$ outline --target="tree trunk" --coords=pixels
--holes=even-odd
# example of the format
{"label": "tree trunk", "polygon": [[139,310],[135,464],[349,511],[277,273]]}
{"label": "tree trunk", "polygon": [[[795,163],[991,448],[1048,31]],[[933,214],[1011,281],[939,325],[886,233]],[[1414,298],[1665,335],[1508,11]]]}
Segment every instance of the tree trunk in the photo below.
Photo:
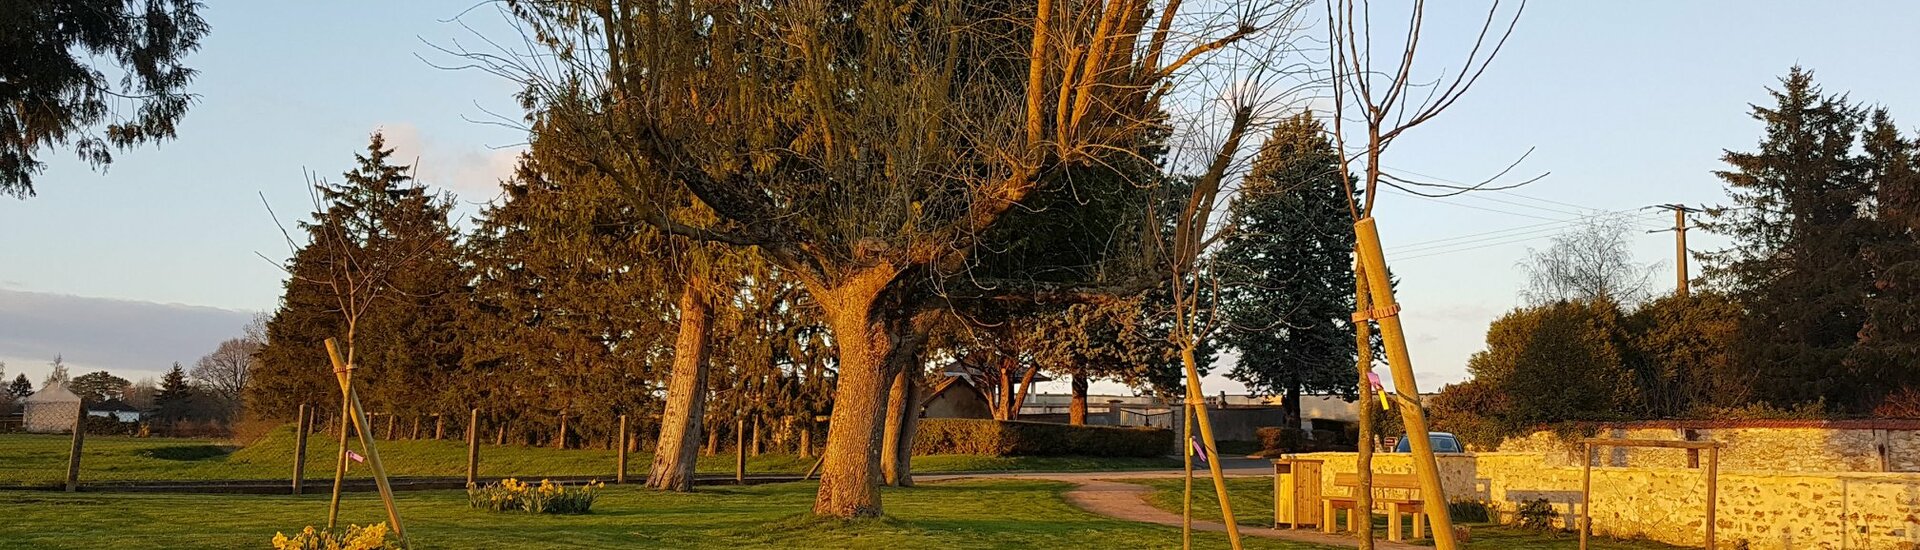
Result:
{"label": "tree trunk", "polygon": [[1071,395],[1069,411],[1069,425],[1087,425],[1088,405],[1087,401],[1089,386],[1089,381],[1084,374],[1076,372],[1071,375]]}
{"label": "tree trunk", "polygon": [[896,369],[889,395],[887,413],[882,446],[882,470],[885,482],[889,486],[911,486],[910,469],[911,429],[908,425],[913,411],[913,383],[908,369]]}
{"label": "tree trunk", "polygon": [[1290,381],[1289,385],[1284,394],[1283,413],[1286,423],[1290,427],[1305,429],[1302,414],[1300,382],[1296,379]]}
{"label": "tree trunk", "polygon": [[839,373],[821,469],[821,479],[813,510],[815,515],[842,518],[877,517],[883,513],[880,495],[880,447],[889,381],[888,360],[895,345],[898,328],[881,308],[874,308],[876,300],[899,271],[882,265],[856,273],[835,288],[809,287],[822,309],[837,346]]}
{"label": "tree trunk", "polygon": [[[660,432],[646,484],[651,489],[686,492],[692,490],[705,406],[708,366],[707,353],[710,342],[712,303],[707,298],[703,283],[697,280],[687,282],[680,301],[680,326],[676,344],[674,364],[662,415]],[[717,442],[710,433],[708,445],[709,455]]]}
{"label": "tree trunk", "polygon": [[762,427],[762,420],[760,416],[755,415],[753,421],[751,439],[751,448],[750,455],[758,457],[762,451],[762,442],[763,438]]}
{"label": "tree trunk", "polygon": [[1023,375],[1017,393],[1011,401],[1008,408],[1008,414],[1006,420],[1019,420],[1020,411],[1024,408],[1024,403],[1034,382],[1038,369],[1030,366]]}

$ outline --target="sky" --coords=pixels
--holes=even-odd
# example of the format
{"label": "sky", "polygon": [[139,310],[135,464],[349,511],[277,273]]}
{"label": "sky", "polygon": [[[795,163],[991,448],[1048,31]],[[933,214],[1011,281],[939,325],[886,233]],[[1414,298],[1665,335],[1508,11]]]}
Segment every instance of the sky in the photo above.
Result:
{"label": "sky", "polygon": [[[493,195],[525,138],[521,131],[492,122],[517,113],[512,84],[485,72],[442,68],[459,63],[436,48],[480,45],[478,35],[499,38],[510,32],[490,7],[462,1],[279,3],[214,0],[203,10],[213,30],[188,64],[201,71],[191,90],[200,97],[171,142],[118,153],[112,167],[98,172],[76,161],[68,148],[41,152],[50,168],[35,180],[39,196],[24,201],[0,197],[0,358],[8,378],[24,371],[37,384],[55,354],[77,374],[104,369],[129,379],[156,376],[176,361],[187,365],[242,329],[255,313],[275,308],[285,279],[278,266],[291,252],[280,231],[310,211],[308,174],[337,179],[374,130],[384,131],[404,162],[417,163],[421,180],[458,193],[465,219]],[[1644,230],[1670,226],[1672,219],[1642,208],[1662,203],[1715,204],[1726,200],[1715,171],[1724,149],[1751,150],[1761,134],[1747,104],[1769,101],[1764,89],[1796,63],[1808,67],[1826,90],[1889,108],[1898,121],[1920,118],[1920,73],[1886,61],[1920,50],[1920,33],[1911,32],[1920,4],[1757,2],[1536,2],[1530,4],[1507,48],[1464,100],[1395,143],[1382,165],[1402,173],[1450,181],[1480,181],[1532,150],[1514,174],[1548,176],[1521,189],[1435,200],[1389,193],[1376,211],[1390,263],[1400,278],[1399,296],[1416,371],[1424,391],[1467,378],[1466,360],[1481,347],[1487,323],[1519,304],[1524,281],[1516,263],[1595,212],[1625,212]],[[1428,51],[1419,60],[1430,76],[1459,65],[1458,44],[1479,25],[1483,2],[1430,3]],[[1636,258],[1657,268],[1653,291],[1672,291],[1672,234],[1635,233]],[[1207,393],[1243,391],[1240,385],[1215,374],[1205,382]],[[1688,236],[1695,251],[1722,246],[1725,242],[1697,230]]]}

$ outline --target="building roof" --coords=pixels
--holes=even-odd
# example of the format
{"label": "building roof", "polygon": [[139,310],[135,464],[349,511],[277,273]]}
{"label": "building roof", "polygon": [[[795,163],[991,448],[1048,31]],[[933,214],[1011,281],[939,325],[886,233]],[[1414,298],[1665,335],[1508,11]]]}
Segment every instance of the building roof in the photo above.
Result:
{"label": "building roof", "polygon": [[87,410],[93,412],[141,412],[140,410],[117,398],[108,400],[88,406]]}
{"label": "building roof", "polygon": [[65,383],[55,382],[30,395],[22,400],[23,403],[79,403],[82,399],[67,389]]}

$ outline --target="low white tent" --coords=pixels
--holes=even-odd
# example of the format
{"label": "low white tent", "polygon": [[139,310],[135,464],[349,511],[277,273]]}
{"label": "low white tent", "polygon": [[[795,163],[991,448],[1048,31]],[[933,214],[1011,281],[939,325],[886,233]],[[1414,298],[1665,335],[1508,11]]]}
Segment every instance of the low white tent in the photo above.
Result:
{"label": "low white tent", "polygon": [[70,431],[79,415],[82,404],[81,399],[70,391],[61,383],[53,383],[22,400],[24,406],[23,427],[29,433],[56,433]]}

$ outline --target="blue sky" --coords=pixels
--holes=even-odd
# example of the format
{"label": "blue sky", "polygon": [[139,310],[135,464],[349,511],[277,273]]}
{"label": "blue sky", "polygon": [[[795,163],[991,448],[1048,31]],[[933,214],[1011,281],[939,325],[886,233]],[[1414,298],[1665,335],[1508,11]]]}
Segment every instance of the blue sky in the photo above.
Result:
{"label": "blue sky", "polygon": [[[466,2],[210,2],[204,13],[214,30],[190,64],[203,72],[192,89],[202,97],[171,143],[121,153],[105,174],[89,170],[64,149],[45,153],[51,168],[37,180],[37,199],[0,199],[0,361],[37,379],[51,353],[63,353],[77,374],[102,367],[130,378],[153,375],[174,361],[188,363],[239,331],[252,312],[272,309],[283,277],[275,265],[289,251],[262,204],[262,197],[290,224],[310,209],[303,169],[337,178],[374,129],[383,129],[427,181],[457,191],[469,217],[507,168],[522,137],[512,129],[473,122],[516,111],[512,85],[483,72],[438,70],[419,58],[448,62],[428,45],[474,40],[451,19],[473,4]],[[1796,62],[1812,69],[1825,89],[1888,106],[1898,120],[1920,121],[1920,76],[1901,62],[1920,49],[1920,4],[1848,2],[1809,4],[1781,2],[1534,2],[1502,57],[1456,108],[1397,142],[1384,165],[1446,180],[1479,180],[1535,147],[1518,172],[1553,174],[1515,193],[1493,193],[1436,201],[1389,194],[1377,213],[1400,286],[1415,361],[1426,388],[1465,378],[1465,358],[1480,348],[1487,323],[1518,303],[1518,260],[1573,218],[1591,210],[1631,210],[1662,202],[1714,203],[1724,199],[1715,171],[1722,149],[1751,149],[1760,135],[1746,104],[1767,101],[1764,89]],[[1478,23],[1478,3],[1431,3],[1429,69],[1457,64],[1445,44]],[[1639,259],[1671,268],[1670,234],[1636,236]],[[461,20],[494,37],[506,28],[484,6]],[[1540,224],[1535,230],[1455,240],[1451,247],[1417,243]],[[1695,232],[1695,249],[1716,246],[1717,240]],[[1209,390],[1237,391],[1237,384],[1209,381]],[[1672,277],[1662,270],[1655,289],[1669,291]]]}

